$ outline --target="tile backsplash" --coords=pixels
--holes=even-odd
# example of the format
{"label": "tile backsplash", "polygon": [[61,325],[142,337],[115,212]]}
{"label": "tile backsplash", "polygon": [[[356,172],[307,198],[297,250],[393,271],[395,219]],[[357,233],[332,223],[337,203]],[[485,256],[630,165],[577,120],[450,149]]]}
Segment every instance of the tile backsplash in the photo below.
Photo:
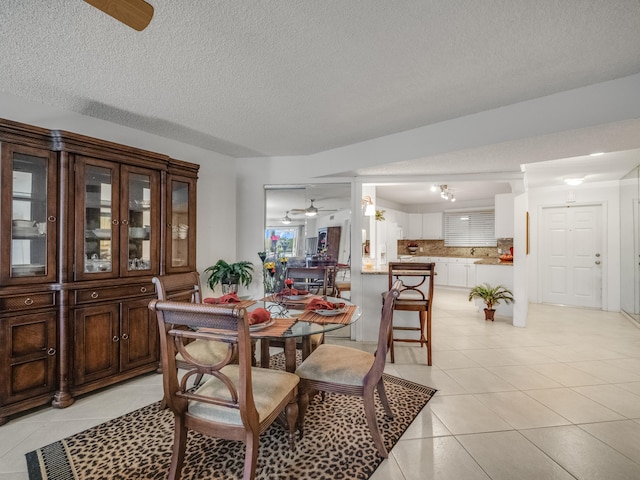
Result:
{"label": "tile backsplash", "polygon": [[[449,247],[444,245],[444,240],[419,240],[403,239],[397,241],[397,248],[398,256],[403,255],[434,256],[435,257],[460,257],[465,258],[488,257],[497,257],[502,253],[509,253],[509,248],[513,246],[513,238],[501,238],[497,240],[497,247]],[[408,244],[418,244],[418,250],[414,253],[410,252],[408,248]]]}

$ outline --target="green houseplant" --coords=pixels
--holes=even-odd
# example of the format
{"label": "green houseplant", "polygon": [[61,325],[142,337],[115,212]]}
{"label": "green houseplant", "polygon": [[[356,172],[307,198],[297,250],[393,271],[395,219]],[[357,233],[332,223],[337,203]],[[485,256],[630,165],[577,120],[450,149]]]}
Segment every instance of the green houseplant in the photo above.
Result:
{"label": "green houseplant", "polygon": [[512,292],[503,285],[499,285],[492,287],[488,282],[474,286],[470,291],[468,300],[471,301],[477,298],[482,299],[486,306],[484,310],[485,314],[485,320],[494,320],[495,309],[492,307],[503,301],[507,304],[513,303],[514,301]]}
{"label": "green houseplant", "polygon": [[220,258],[216,264],[205,269],[204,273],[208,274],[207,283],[209,287],[213,290],[217,284],[221,284],[223,294],[237,292],[239,284],[248,287],[252,280],[253,268],[253,264],[248,261],[241,261],[233,263],[228,263]]}

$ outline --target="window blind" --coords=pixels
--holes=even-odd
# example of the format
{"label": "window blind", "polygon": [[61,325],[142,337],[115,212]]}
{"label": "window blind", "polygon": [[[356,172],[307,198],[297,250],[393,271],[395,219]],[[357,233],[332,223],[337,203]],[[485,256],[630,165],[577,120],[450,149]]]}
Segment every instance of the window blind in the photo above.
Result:
{"label": "window blind", "polygon": [[454,247],[470,247],[497,246],[497,241],[495,237],[495,213],[493,209],[486,210],[456,211],[444,212],[444,245]]}

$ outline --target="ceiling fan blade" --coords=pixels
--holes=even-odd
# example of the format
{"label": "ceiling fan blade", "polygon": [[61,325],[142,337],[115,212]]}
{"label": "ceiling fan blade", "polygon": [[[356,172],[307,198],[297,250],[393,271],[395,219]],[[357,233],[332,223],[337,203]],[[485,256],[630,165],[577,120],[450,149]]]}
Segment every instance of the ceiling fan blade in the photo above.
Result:
{"label": "ceiling fan blade", "polygon": [[141,31],[148,26],[153,16],[154,12],[153,6],[143,0],[84,0],[84,1],[137,31]]}

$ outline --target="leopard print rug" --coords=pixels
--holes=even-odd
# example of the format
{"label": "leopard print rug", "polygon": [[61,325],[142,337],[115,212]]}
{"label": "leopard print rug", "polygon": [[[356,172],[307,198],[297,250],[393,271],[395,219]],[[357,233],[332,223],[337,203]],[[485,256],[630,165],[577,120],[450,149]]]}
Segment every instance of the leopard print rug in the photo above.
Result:
{"label": "leopard print rug", "polygon": [[[172,453],[173,417],[169,409],[160,410],[158,402],[26,454],[30,480],[139,480],[166,479]],[[361,398],[327,393],[324,402],[318,394],[309,406],[305,419],[305,436],[297,442],[295,452],[289,449],[284,428],[276,421],[260,438],[260,443],[256,479],[266,480],[307,479],[368,479],[383,460],[378,455],[366,424]],[[199,479],[242,479],[245,447],[242,442],[217,439],[190,430],[182,476],[182,480]],[[378,422],[386,446],[389,451],[433,395],[436,390],[385,374],[384,381],[394,418],[387,419],[380,403],[376,401]]]}

